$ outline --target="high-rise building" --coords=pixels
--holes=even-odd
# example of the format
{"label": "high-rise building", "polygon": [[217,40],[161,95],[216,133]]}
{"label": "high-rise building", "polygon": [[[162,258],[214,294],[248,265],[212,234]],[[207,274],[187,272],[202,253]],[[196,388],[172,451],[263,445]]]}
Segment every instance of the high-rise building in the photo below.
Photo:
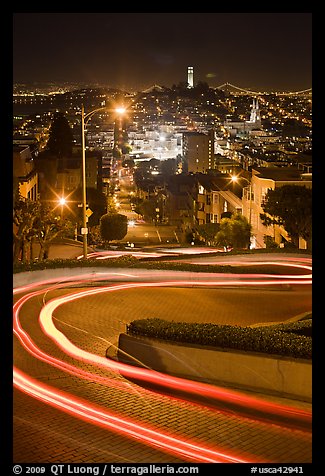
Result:
{"label": "high-rise building", "polygon": [[188,66],[187,73],[188,73],[187,76],[188,80],[187,78],[188,87],[190,88],[193,88],[194,86],[194,70],[193,66]]}
{"label": "high-rise building", "polygon": [[214,131],[212,130],[207,134],[196,132],[187,132],[183,134],[183,155],[188,167],[188,172],[197,173],[206,173],[210,169],[215,169],[214,156]]}

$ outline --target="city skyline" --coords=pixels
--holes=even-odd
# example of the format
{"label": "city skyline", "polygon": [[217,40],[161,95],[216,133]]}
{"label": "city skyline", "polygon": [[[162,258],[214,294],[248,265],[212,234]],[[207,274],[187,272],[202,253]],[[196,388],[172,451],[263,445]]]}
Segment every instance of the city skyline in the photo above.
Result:
{"label": "city skyline", "polygon": [[13,13],[13,82],[62,82],[67,81],[103,85],[133,90],[138,90],[157,84],[168,87],[187,80],[187,66],[194,66],[194,84],[202,80],[214,88],[225,82],[260,90],[301,90],[311,87],[312,68],[311,39],[311,13]]}

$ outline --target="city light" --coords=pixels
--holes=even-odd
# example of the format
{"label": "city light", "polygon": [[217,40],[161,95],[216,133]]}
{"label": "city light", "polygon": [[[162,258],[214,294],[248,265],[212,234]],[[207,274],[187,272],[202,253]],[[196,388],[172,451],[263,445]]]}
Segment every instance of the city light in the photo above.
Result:
{"label": "city light", "polygon": [[126,108],[124,107],[118,107],[114,109],[116,110],[115,111],[119,114],[121,115],[125,113],[126,112]]}
{"label": "city light", "polygon": [[[13,253],[14,271],[13,308],[14,470],[19,470],[21,462],[72,461],[120,461],[127,466],[142,461],[166,463],[171,472],[173,463],[198,463],[257,463],[250,472],[258,472],[258,464],[289,464],[294,471],[312,458],[312,371],[311,348],[312,232],[311,227],[312,151],[311,14],[280,13],[256,14],[187,14],[184,22],[175,14],[82,13],[78,14],[14,13],[13,155],[14,187]],[[54,38],[61,55],[52,55],[46,43],[39,38]],[[238,45],[246,60],[234,62],[234,45]],[[139,326],[152,326],[144,338]],[[244,44],[244,30],[255,40]],[[219,35],[206,35],[217,24]],[[106,30],[98,42],[98,31]],[[268,68],[276,62],[282,68]],[[292,53],[299,55],[299,66]]]}

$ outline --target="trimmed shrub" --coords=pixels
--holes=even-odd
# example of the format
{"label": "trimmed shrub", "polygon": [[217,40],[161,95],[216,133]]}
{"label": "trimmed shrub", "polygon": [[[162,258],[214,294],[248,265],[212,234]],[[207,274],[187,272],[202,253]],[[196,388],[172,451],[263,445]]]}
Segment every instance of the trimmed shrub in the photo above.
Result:
{"label": "trimmed shrub", "polygon": [[312,359],[312,338],[302,334],[302,329],[311,329],[311,320],[301,321],[297,323],[255,327],[245,327],[225,325],[189,323],[169,321],[154,318],[150,319],[135,320],[127,326],[127,333],[132,335],[143,336],[159,339],[185,343],[244,351],[255,352],[298,358]]}
{"label": "trimmed shrub", "polygon": [[64,268],[89,267],[132,267],[133,264],[137,263],[138,259],[129,255],[125,255],[117,258],[110,258],[106,260],[89,259],[85,260],[81,259],[47,259],[43,261],[37,261],[30,263],[26,264],[22,263],[15,264],[13,267],[13,273],[17,273],[27,271],[32,271],[48,269]]}

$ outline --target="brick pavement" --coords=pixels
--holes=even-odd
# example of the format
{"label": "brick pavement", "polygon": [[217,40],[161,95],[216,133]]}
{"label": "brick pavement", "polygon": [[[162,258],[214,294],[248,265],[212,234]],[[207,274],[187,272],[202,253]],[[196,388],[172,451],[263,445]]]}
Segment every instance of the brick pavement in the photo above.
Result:
{"label": "brick pavement", "polygon": [[[40,380],[59,389],[95,403],[113,412],[135,420],[141,421],[164,432],[170,432],[184,439],[190,439],[252,461],[271,461],[281,463],[300,463],[311,462],[311,432],[291,429],[250,420],[239,415],[173,399],[148,390],[134,382],[130,382],[121,376],[94,367],[90,364],[80,363],[65,355],[43,335],[31,317],[40,307],[40,299],[36,298],[20,313],[24,328],[31,333],[36,344],[49,353],[65,361],[72,362],[81,368],[93,371],[98,375],[112,378],[112,384],[107,386],[69,375],[34,359],[23,350],[15,339],[14,356],[18,367]],[[184,462],[185,460],[104,429],[96,427],[41,403],[15,389],[14,396],[14,462],[125,462],[144,463],[157,462]],[[143,315],[145,308],[149,312],[146,299],[129,309],[125,293],[104,294],[75,301],[57,309],[54,316],[57,327],[63,330],[67,337],[84,349],[104,356],[109,342],[116,344],[118,334],[137,312]],[[169,295],[166,305],[170,309],[180,309]],[[295,403],[299,407],[310,408],[309,404]],[[48,295],[47,299],[63,292],[57,291]],[[134,295],[130,302],[136,303]],[[164,301],[160,296],[160,304]]]}

